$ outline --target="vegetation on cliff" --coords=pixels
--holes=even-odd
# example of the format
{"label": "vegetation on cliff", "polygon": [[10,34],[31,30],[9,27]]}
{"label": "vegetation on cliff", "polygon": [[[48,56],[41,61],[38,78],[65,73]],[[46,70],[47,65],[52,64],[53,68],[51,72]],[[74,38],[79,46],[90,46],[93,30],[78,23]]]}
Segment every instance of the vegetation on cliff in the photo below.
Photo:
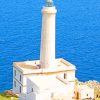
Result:
{"label": "vegetation on cliff", "polygon": [[7,91],[0,93],[0,100],[18,100],[18,97],[9,90],[10,91]]}

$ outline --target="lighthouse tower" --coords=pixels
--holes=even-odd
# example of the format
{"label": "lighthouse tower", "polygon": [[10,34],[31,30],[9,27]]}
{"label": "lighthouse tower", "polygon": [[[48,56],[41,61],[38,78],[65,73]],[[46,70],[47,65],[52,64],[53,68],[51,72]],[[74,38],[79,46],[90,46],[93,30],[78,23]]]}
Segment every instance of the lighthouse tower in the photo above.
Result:
{"label": "lighthouse tower", "polygon": [[13,65],[13,92],[17,94],[19,94],[19,100],[72,100],[73,95],[74,91],[75,79],[75,74],[76,68],[74,65],[67,61],[61,58],[57,59],[55,57],[55,39],[56,13],[57,11],[54,5],[52,0],[46,0],[46,4],[42,9],[42,24],[41,37],[40,56],[40,60],[36,60],[19,62],[14,62]]}
{"label": "lighthouse tower", "polygon": [[54,5],[53,6],[53,2],[52,0],[48,0],[47,2],[46,0],[46,5],[47,6],[43,7],[42,12],[42,25],[41,40],[41,47],[40,56],[40,60],[41,68],[51,68],[55,67],[55,19],[57,10],[56,9]]}

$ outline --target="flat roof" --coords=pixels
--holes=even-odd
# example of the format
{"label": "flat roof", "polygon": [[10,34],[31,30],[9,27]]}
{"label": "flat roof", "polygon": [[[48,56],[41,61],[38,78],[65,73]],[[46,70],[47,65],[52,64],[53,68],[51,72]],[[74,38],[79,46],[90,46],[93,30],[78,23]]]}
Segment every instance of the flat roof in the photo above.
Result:
{"label": "flat roof", "polygon": [[14,64],[12,65],[24,74],[33,74],[31,73],[36,74],[51,74],[55,73],[68,71],[75,70],[76,70],[76,67],[72,64],[65,60],[61,58],[59,59],[55,59],[56,64],[55,67],[56,68],[49,68],[45,69],[41,68],[40,63],[40,61],[38,60],[30,61],[16,62],[12,63]]}

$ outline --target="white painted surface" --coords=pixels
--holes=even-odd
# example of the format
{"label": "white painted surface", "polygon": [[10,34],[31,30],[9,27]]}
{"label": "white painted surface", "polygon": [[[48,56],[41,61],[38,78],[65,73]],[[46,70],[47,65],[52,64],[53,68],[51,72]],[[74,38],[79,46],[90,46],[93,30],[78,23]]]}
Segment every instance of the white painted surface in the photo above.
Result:
{"label": "white painted surface", "polygon": [[92,89],[86,85],[78,85],[75,89],[76,99],[77,97],[77,92],[79,95],[79,99],[82,99],[89,98],[91,98],[89,97],[94,98],[94,89]]}
{"label": "white painted surface", "polygon": [[83,89],[85,90],[81,90],[81,99],[87,98],[91,98],[89,97],[94,98],[94,89],[85,89],[87,90]]}
{"label": "white painted surface", "polygon": [[[20,87],[21,85],[21,90],[23,93],[23,86],[15,79],[13,79],[13,92],[17,94],[20,94]],[[14,85],[14,80],[16,83],[16,88]]]}
{"label": "white painted surface", "polygon": [[[19,100],[26,100],[26,94],[22,94],[20,95],[19,96]],[[31,100],[30,98],[29,100]],[[33,98],[33,100],[34,100],[34,99]]]}
{"label": "white painted surface", "polygon": [[31,93],[27,94],[26,99],[27,100],[51,100],[51,94],[47,92],[43,92],[39,93]]}
{"label": "white painted surface", "polygon": [[[26,82],[27,78],[32,77],[33,77],[34,80],[34,77],[41,75],[41,74],[36,75],[38,74],[33,74],[36,72],[39,72],[37,71],[38,69],[37,70],[33,69],[32,70],[25,68],[26,69],[22,68],[21,69],[21,70],[18,69],[22,66],[15,67],[17,66],[14,66],[14,70],[16,70],[16,76],[14,76],[14,71],[13,74],[13,80],[16,80],[17,81],[16,88],[14,86],[13,89],[15,93],[21,93],[19,91],[19,87],[21,84],[22,88],[22,93],[26,93],[27,80]],[[62,78],[64,78],[64,73],[67,73],[65,74],[69,73],[66,78],[66,81],[71,80],[69,81],[75,80],[74,73],[75,75],[75,68],[74,64],[73,66],[69,63],[68,62],[63,60],[64,59],[56,59],[56,62],[57,66],[55,68],[43,69],[44,70],[40,69],[39,70],[41,73],[44,72],[42,73],[47,72],[51,72],[62,71],[63,70],[64,71],[65,69],[65,72],[60,72],[56,74],[56,73],[52,75],[55,75],[56,77],[56,75]],[[30,63],[31,62],[31,64],[34,63],[36,62],[37,63],[36,61],[28,61],[28,63],[26,60],[27,64],[30,64]],[[22,76],[21,83],[20,80],[20,74]],[[32,74],[30,74],[30,71],[33,71],[34,73]],[[27,72],[27,75],[24,75],[24,70],[26,74]],[[21,71],[22,69],[22,73]],[[39,63],[39,60],[38,62]]]}
{"label": "white painted surface", "polygon": [[40,59],[41,67],[44,68],[56,67],[55,66],[55,16],[57,11],[55,7],[43,7],[42,12],[43,16],[42,17],[42,25],[41,40],[41,44]]}
{"label": "white painted surface", "polygon": [[[13,76],[16,80],[22,84],[23,84],[23,75],[22,74],[17,68],[13,67]],[[20,82],[20,74],[22,78]],[[15,70],[16,72],[16,77],[15,74]]]}
{"label": "white painted surface", "polygon": [[75,70],[71,70],[73,71],[67,71],[66,79],[69,81],[75,81]]}
{"label": "white painted surface", "polygon": [[[68,100],[66,99],[71,100],[72,100],[73,91],[74,89],[73,85],[72,85],[69,83],[66,84],[56,78],[56,75],[40,75],[42,76],[38,76],[32,77],[27,79],[27,98],[31,98],[29,99],[32,100],[52,100],[53,98],[58,100],[59,99]],[[53,92],[53,96],[52,98],[52,94]],[[34,99],[30,99],[32,98],[34,98]],[[32,90],[33,87],[33,92]]]}

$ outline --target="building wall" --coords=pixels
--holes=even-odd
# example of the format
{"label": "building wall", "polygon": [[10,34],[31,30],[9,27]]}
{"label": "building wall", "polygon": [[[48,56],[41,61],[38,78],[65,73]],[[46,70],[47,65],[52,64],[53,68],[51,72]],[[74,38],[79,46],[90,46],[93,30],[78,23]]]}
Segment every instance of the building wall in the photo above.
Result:
{"label": "building wall", "polygon": [[[22,91],[21,89],[22,94],[23,93],[26,93],[27,79],[27,78],[32,77],[34,78],[36,75],[33,74],[29,75],[25,75],[19,71],[16,67],[13,67],[13,92],[16,93],[20,94],[20,90],[19,87],[21,86]],[[15,84],[16,81],[16,87],[14,86]],[[21,76],[21,80],[20,78]],[[15,74],[16,74],[16,75],[15,76]]]}
{"label": "building wall", "polygon": [[75,70],[71,71],[67,71],[67,73],[66,77],[67,81],[75,81]]}
{"label": "building wall", "polygon": [[[27,94],[34,92],[37,92],[39,89],[37,86],[28,79],[27,80]],[[32,89],[33,89],[33,90],[32,91]]]}
{"label": "building wall", "polygon": [[[19,96],[19,100],[26,100],[26,94],[22,94],[20,95]],[[31,100],[30,98],[29,100]]]}
{"label": "building wall", "polygon": [[[20,94],[21,93],[26,93],[26,78],[18,69],[14,67],[13,70],[13,92],[16,93]],[[15,85],[16,85],[16,86],[15,87]],[[21,88],[21,89],[20,90],[20,88]]]}
{"label": "building wall", "polygon": [[[52,91],[50,90],[48,89],[47,91],[41,88],[42,87],[37,87],[36,84],[29,79],[27,79],[27,92],[26,97],[27,99],[25,100],[72,100],[73,93],[74,87],[72,85],[68,86],[67,85],[64,87],[63,88],[59,87],[59,89],[54,88]],[[45,83],[49,83],[47,82],[52,80],[45,80]],[[52,77],[54,76],[46,76],[51,78],[50,79],[54,78]],[[53,79],[53,83],[50,84],[53,84],[55,83]],[[33,77],[32,77],[33,79],[35,78]],[[51,88],[49,87],[51,90],[52,87]],[[45,75],[44,76],[45,78]],[[55,78],[56,80],[56,77]],[[42,85],[42,82],[41,83]],[[32,99],[33,98],[35,99]]]}
{"label": "building wall", "polygon": [[[72,92],[67,92],[66,90],[66,93],[61,92],[63,93],[55,92],[57,93],[54,92],[52,97],[52,93],[48,92],[49,90],[46,92],[47,91],[43,92],[43,91],[38,93],[34,92],[28,93],[26,96],[26,100],[72,100]],[[69,91],[69,90],[68,89],[68,91]]]}
{"label": "building wall", "polygon": [[[21,91],[22,93],[26,93],[27,79],[27,77],[32,77],[36,76],[32,74],[30,75],[25,75],[19,71],[16,67],[13,67],[13,92],[16,93],[20,94],[20,89],[19,88],[21,85]],[[16,82],[16,86],[15,88],[15,84]]]}
{"label": "building wall", "polygon": [[[66,92],[62,91],[62,94],[61,91],[59,92],[60,91],[52,92],[53,93],[49,92],[49,90],[46,91],[41,91],[37,93],[38,92],[32,92],[27,94],[26,96],[26,100],[72,100],[72,91],[68,90],[64,91]],[[60,90],[60,88],[58,89]],[[53,94],[53,95],[52,96],[52,94]]]}
{"label": "building wall", "polygon": [[23,91],[23,86],[15,79],[13,79],[13,92],[17,94],[24,92]]}
{"label": "building wall", "polygon": [[62,78],[63,80],[64,78],[64,74],[68,75],[67,74],[67,72],[60,72],[62,73],[58,73],[57,76]]}
{"label": "building wall", "polygon": [[94,89],[88,88],[87,89],[85,88],[81,90],[81,89],[77,87],[75,90],[75,98],[81,100],[82,99],[89,98],[91,98],[89,97],[94,98]]}
{"label": "building wall", "polygon": [[81,94],[81,98],[80,99],[88,98],[92,97],[90,98],[94,98],[94,90],[92,89],[87,90],[89,89],[85,90],[82,90],[80,94]]}
{"label": "building wall", "polygon": [[[14,67],[13,70],[13,76],[19,83],[23,84],[23,75],[18,69]],[[21,81],[20,79],[21,76]]]}
{"label": "building wall", "polygon": [[[29,80],[31,79],[27,79],[27,89],[26,100],[51,100],[51,94],[47,92],[42,91],[31,81]],[[34,77],[33,76],[33,78],[34,78]]]}
{"label": "building wall", "polygon": [[[46,94],[46,92],[42,93],[44,92],[40,93],[36,93],[32,92],[34,93],[30,93],[26,95],[26,100],[53,100],[51,98],[51,94],[47,92]],[[20,98],[19,100],[21,100]]]}
{"label": "building wall", "polygon": [[[30,81],[27,82],[27,78],[32,77],[34,80],[34,77],[38,76],[33,74],[29,75],[23,75],[23,73],[21,73],[18,69],[14,67],[13,72],[13,92],[16,93],[20,94],[20,86],[21,88],[21,93],[26,93],[27,90],[27,93],[31,93],[32,91],[32,87],[34,89],[33,92],[38,90],[38,89],[33,83],[32,85]],[[47,79],[52,79],[52,78],[57,76],[58,75],[62,78],[64,79],[64,74],[66,74],[66,78],[68,81],[72,81],[75,80],[75,71],[70,71],[66,72],[62,72],[57,74],[49,75],[51,76],[47,75],[45,76],[49,78]],[[16,88],[14,85],[15,81],[16,83]],[[15,69],[16,71],[16,76],[15,73]],[[21,75],[21,79],[20,81],[20,77]],[[28,86],[27,84],[28,82]]]}
{"label": "building wall", "polygon": [[66,81],[66,82],[70,82],[70,85],[71,83],[74,87],[75,83],[75,71],[67,71],[65,72],[64,72],[57,74],[57,78],[58,77]]}

